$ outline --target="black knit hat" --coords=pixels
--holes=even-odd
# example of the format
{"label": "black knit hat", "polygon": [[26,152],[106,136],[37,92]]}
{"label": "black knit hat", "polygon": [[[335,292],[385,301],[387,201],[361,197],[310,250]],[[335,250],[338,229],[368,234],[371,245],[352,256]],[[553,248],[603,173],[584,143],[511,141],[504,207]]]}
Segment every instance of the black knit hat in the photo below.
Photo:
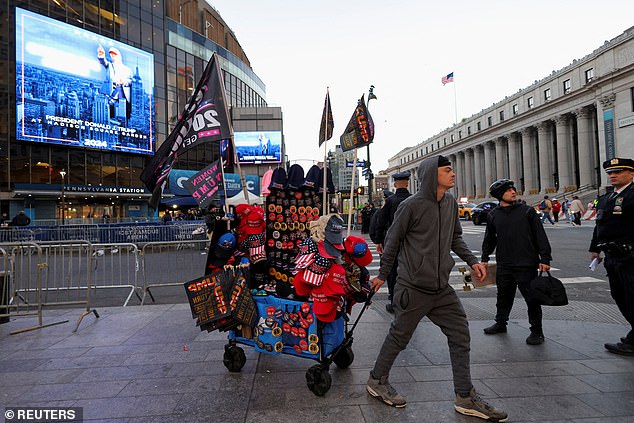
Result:
{"label": "black knit hat", "polygon": [[[334,186],[332,173],[330,168],[326,168],[327,174],[326,178],[327,188],[328,193],[333,194],[335,193],[335,188]],[[319,173],[318,190],[322,194],[324,190],[323,186],[324,180],[324,168],[321,168]]]}
{"label": "black knit hat", "polygon": [[290,168],[288,174],[288,188],[293,190],[297,190],[301,188],[304,183],[304,171],[302,167],[298,164],[293,164]]}
{"label": "black knit hat", "polygon": [[440,155],[438,157],[438,167],[450,166],[451,164],[451,163],[447,157]]}
{"label": "black knit hat", "polygon": [[287,185],[287,174],[283,167],[279,167],[274,170],[271,180],[271,184],[268,186],[269,190],[274,189],[285,189]]}
{"label": "black knit hat", "polygon": [[313,189],[317,189],[318,186],[320,169],[317,165],[313,165],[309,170],[305,177],[304,186],[306,188]]}

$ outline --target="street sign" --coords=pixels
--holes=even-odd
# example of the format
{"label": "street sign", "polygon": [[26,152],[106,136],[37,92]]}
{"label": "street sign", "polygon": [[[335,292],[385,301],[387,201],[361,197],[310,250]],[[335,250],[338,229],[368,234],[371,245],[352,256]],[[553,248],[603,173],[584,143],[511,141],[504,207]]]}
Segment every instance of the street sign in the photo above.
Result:
{"label": "street sign", "polygon": [[[358,160],[357,163],[357,167],[365,167],[365,161]],[[353,160],[346,160],[346,167],[353,167]]]}

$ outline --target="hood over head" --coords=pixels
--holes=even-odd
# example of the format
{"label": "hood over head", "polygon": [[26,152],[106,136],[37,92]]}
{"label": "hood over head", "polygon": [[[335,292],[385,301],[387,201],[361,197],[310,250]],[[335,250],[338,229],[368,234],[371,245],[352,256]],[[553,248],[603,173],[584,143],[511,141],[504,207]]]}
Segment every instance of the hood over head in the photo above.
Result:
{"label": "hood over head", "polygon": [[419,189],[416,195],[430,200],[437,201],[438,171],[439,166],[446,166],[451,164],[444,161],[448,160],[444,157],[439,155],[434,155],[422,161],[417,170],[417,175],[419,183]]}

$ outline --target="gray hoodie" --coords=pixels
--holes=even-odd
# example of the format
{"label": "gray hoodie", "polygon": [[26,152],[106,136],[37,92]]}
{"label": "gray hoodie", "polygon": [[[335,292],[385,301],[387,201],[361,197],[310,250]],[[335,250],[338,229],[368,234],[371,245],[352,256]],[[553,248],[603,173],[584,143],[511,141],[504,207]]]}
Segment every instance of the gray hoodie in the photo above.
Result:
{"label": "gray hoodie", "polygon": [[470,266],[478,262],[477,258],[470,251],[462,238],[462,231],[458,216],[457,203],[451,194],[445,193],[441,200],[437,202],[437,178],[439,156],[433,156],[423,160],[418,169],[419,191],[402,202],[397,209],[394,220],[387,233],[379,273],[379,279],[386,280],[395,260],[398,259],[398,282],[408,287],[427,293],[435,293],[447,287],[450,273],[455,263],[450,253],[452,250]]}

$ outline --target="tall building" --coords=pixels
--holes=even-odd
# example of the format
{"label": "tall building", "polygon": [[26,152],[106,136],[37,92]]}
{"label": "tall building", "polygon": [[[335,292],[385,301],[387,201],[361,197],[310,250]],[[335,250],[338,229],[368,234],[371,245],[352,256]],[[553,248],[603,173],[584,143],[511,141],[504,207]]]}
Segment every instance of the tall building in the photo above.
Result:
{"label": "tall building", "polygon": [[488,186],[496,179],[509,178],[515,181],[520,193],[531,200],[535,200],[544,194],[575,192],[594,196],[608,182],[601,167],[603,161],[615,157],[634,157],[634,44],[634,26],[580,59],[521,90],[428,139],[401,151],[389,160],[388,174],[406,170],[413,171],[409,189],[417,191],[416,169],[422,160],[432,155],[441,154],[449,157],[457,173],[454,194],[474,199],[488,197]]}
{"label": "tall building", "polygon": [[[240,110],[251,110],[256,123],[252,125],[245,116],[241,125],[255,131],[278,131],[281,139],[281,109],[267,107],[265,85],[252,69],[248,58],[233,32],[217,11],[204,0],[9,0],[3,3],[0,24],[0,96],[4,111],[0,116],[0,211],[14,215],[22,209],[34,219],[52,219],[61,215],[62,183],[65,188],[65,217],[135,217],[148,215],[147,199],[149,195],[139,179],[145,164],[167,136],[184,108],[212,53],[217,54],[225,84],[226,96],[233,116],[249,115]],[[219,144],[202,144],[179,157],[176,168],[198,171],[219,157]],[[283,157],[281,141],[277,157]],[[258,160],[252,166],[260,174]]]}

